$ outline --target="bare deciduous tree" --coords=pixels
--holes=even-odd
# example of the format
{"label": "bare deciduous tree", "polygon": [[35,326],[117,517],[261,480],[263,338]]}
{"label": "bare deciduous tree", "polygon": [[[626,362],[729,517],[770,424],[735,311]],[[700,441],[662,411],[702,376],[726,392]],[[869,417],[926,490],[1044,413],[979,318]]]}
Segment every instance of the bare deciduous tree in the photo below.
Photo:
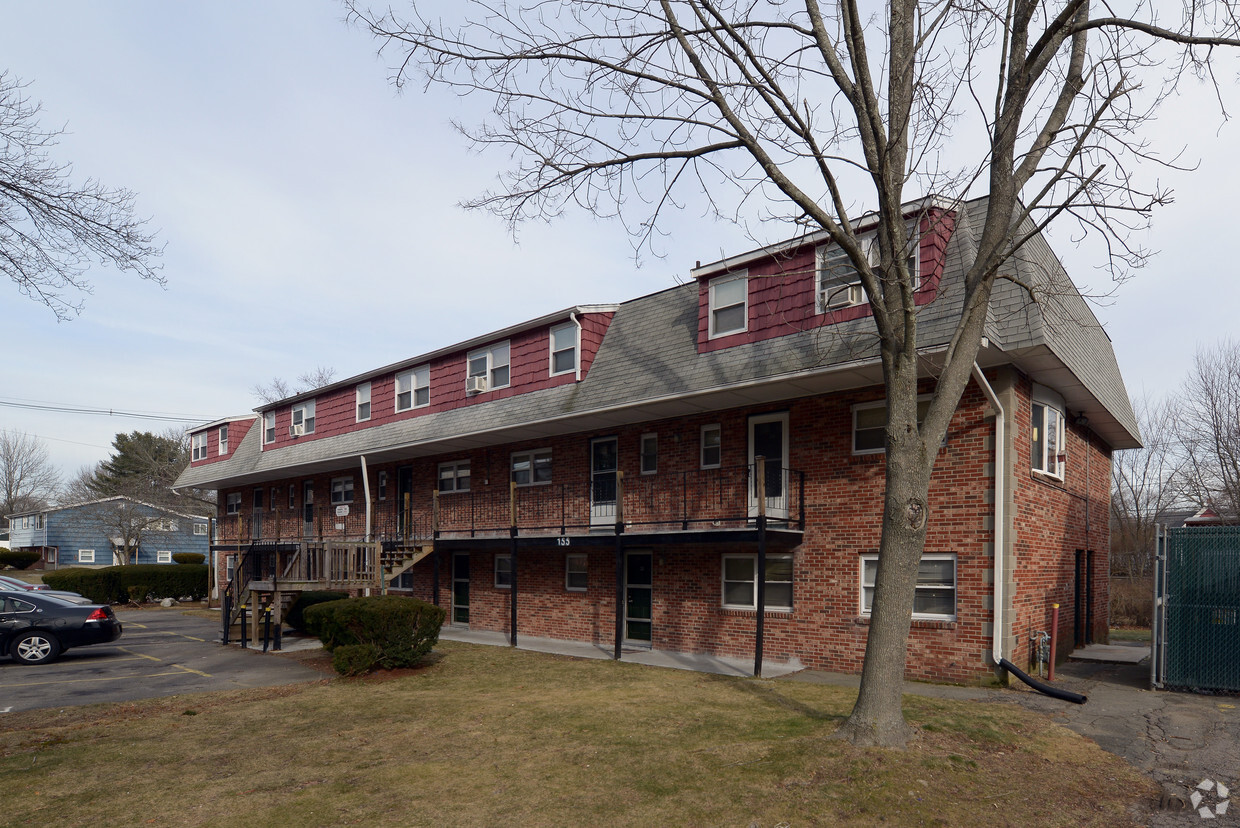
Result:
{"label": "bare deciduous tree", "polygon": [[32,510],[42,508],[54,497],[59,481],[59,472],[51,462],[46,446],[36,437],[15,430],[0,430],[0,515],[0,519],[15,512]]}
{"label": "bare deciduous tree", "polygon": [[269,384],[255,384],[251,389],[252,394],[263,402],[269,404],[301,393],[328,385],[333,381],[335,374],[335,369],[323,366],[317,367],[298,376],[295,384],[291,384],[282,378],[278,377],[273,378]]}
{"label": "bare deciduous tree", "polygon": [[57,499],[61,505],[68,505],[88,501],[98,497],[98,493],[93,486],[101,464],[83,465],[66,481],[61,486]]}
{"label": "bare deciduous tree", "polygon": [[[501,189],[470,202],[509,220],[546,219],[574,206],[626,222],[640,251],[659,239],[668,213],[705,193],[714,214],[747,225],[753,216],[775,223],[779,241],[799,228],[824,233],[852,260],[871,306],[887,394],[886,488],[875,596],[858,701],[840,732],[859,744],[903,745],[910,733],[901,711],[901,689],[916,577],[926,535],[930,474],[949,421],[971,376],[995,279],[1012,277],[1004,265],[1032,235],[1058,217],[1071,217],[1106,239],[1116,273],[1142,260],[1128,236],[1168,194],[1142,185],[1135,168],[1155,158],[1140,134],[1159,102],[1190,68],[1208,76],[1217,47],[1240,45],[1236,8],[1227,3],[1193,0],[1168,24],[1155,3],[1139,0],[1098,8],[1083,0],[954,3],[894,0],[864,8],[852,0],[827,5],[815,0],[632,0],[454,2],[433,13],[368,12],[363,0],[348,0],[349,13],[395,55],[394,83],[426,82],[485,99],[491,115],[465,133],[477,148],[498,147],[514,164]],[[924,354],[919,353],[917,283],[906,264],[910,243],[904,204],[930,193],[952,198],[980,192],[989,196],[975,256],[963,277],[964,297],[927,414],[919,424],[917,394]],[[860,203],[877,216],[877,261],[857,231]]]}
{"label": "bare deciduous tree", "polygon": [[1230,518],[1240,517],[1240,342],[1226,341],[1197,351],[1193,367],[1182,388],[1179,430],[1186,461],[1181,478],[1185,496],[1199,507],[1209,507]]}
{"label": "bare deciduous tree", "polygon": [[145,221],[134,215],[134,194],[128,190],[107,188],[93,178],[79,184],[71,180],[72,167],[51,157],[62,131],[45,129],[38,123],[42,107],[28,98],[25,85],[6,72],[0,71],[0,271],[14,282],[21,293],[48,307],[61,320],[72,318],[82,310],[81,296],[93,290],[85,275],[92,262],[107,263],[163,286],[166,281],[155,261],[162,253]]}
{"label": "bare deciduous tree", "polygon": [[1112,486],[1111,509],[1112,522],[1111,555],[1112,573],[1141,579],[1151,573],[1155,529],[1181,501],[1178,486],[1185,464],[1176,429],[1177,412],[1170,400],[1152,401],[1148,398],[1133,399],[1133,406],[1142,435],[1143,448],[1116,453],[1112,461]]}

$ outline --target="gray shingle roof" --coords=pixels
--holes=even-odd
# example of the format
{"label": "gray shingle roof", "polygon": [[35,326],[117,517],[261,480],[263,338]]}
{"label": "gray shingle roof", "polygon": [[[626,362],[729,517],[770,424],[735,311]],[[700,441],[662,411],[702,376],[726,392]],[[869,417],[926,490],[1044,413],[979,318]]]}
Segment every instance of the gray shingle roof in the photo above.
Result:
{"label": "gray shingle roof", "polygon": [[[803,395],[795,380],[877,361],[877,338],[871,319],[866,318],[698,354],[698,286],[693,282],[623,303],[618,308],[587,376],[579,382],[317,439],[267,452],[260,451],[261,428],[251,428],[230,459],[187,469],[176,482],[178,487],[215,485],[274,476],[280,471],[335,467],[364,455],[380,461],[386,455],[414,456],[526,439],[560,430],[585,430],[587,417],[611,417],[611,423],[651,420],[656,405],[670,400],[700,398],[700,410],[737,406],[737,398],[720,396],[730,389],[786,384],[785,398]],[[1016,277],[1037,287],[1035,302],[1023,288],[1003,280],[996,284],[987,323],[987,335],[1006,357],[1031,375],[1063,392],[1071,410],[1087,412],[1096,431],[1114,447],[1137,446],[1138,430],[1108,337],[1041,236],[1028,243],[1015,262]],[[947,258],[937,298],[919,310],[919,337],[923,348],[931,349],[948,343],[963,300],[962,275],[975,250],[974,235],[985,208],[984,198],[964,205],[947,248]],[[852,384],[875,384],[878,376],[872,371]]]}

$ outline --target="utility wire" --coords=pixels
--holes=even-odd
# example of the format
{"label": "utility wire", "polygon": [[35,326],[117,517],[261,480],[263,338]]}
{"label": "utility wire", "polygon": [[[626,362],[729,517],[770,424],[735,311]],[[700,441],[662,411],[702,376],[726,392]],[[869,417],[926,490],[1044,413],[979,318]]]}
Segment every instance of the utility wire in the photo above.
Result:
{"label": "utility wire", "polygon": [[212,417],[192,417],[184,415],[173,415],[150,412],[133,412],[114,409],[64,405],[49,403],[21,402],[13,400],[0,399],[0,406],[38,411],[98,416],[106,416],[158,421],[192,423],[205,423],[211,421]]}

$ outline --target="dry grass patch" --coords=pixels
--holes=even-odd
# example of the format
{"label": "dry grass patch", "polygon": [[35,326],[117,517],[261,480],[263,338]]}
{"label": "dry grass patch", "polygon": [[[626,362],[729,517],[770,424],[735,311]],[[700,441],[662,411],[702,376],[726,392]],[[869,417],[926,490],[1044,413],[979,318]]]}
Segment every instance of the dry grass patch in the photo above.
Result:
{"label": "dry grass patch", "polygon": [[444,642],[433,664],[386,679],[334,680],[293,687],[181,697],[124,705],[6,715],[0,742],[0,774],[6,781],[6,824],[77,825],[140,821],[168,825],[765,825],[1017,825],[1036,813],[1038,825],[1126,825],[1132,802],[1153,795],[1149,781],[1093,744],[1020,707],[906,698],[908,714],[923,734],[907,751],[860,750],[832,738],[856,691],[801,683],[738,679]]}

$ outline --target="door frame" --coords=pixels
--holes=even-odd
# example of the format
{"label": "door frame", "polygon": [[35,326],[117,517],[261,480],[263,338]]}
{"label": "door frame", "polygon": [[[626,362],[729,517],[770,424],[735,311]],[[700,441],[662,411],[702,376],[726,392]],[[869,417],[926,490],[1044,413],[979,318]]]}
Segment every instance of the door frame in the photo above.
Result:
{"label": "door frame", "polygon": [[[623,621],[623,643],[627,645],[646,648],[652,647],[653,641],[653,571],[654,559],[653,550],[647,549],[625,550],[624,573],[624,587],[625,605]],[[637,639],[629,637],[629,626],[630,618],[628,610],[629,603],[628,598],[629,588],[633,587],[649,589],[649,597],[650,617],[633,619],[650,624],[650,637],[646,639]],[[629,581],[629,562],[631,558],[639,555],[643,555],[649,558],[650,584],[631,585]]]}
{"label": "door frame", "polygon": [[[471,577],[471,556],[469,552],[453,552],[450,561],[451,571],[450,606],[449,623],[454,626],[468,628],[469,620]],[[466,601],[463,605],[457,603],[457,583],[464,583],[465,587]],[[465,574],[463,578],[458,577],[457,563],[460,559],[464,559]],[[457,609],[465,609],[465,621],[457,621]]]}
{"label": "door frame", "polygon": [[[766,510],[766,517],[783,520],[788,518],[789,478],[787,470],[789,466],[790,440],[789,417],[788,409],[762,414],[749,416],[747,422],[748,461],[750,468],[754,468],[755,460],[754,429],[756,424],[778,422],[782,423],[782,456],[778,458],[781,474],[782,494],[776,498],[767,497]],[[758,506],[756,494],[756,475],[748,488],[748,498],[749,516],[753,518],[758,516]]]}
{"label": "door frame", "polygon": [[[592,528],[606,526],[614,526],[616,521],[617,507],[615,496],[619,489],[613,488],[613,498],[610,502],[602,501],[600,505],[596,506],[595,499],[595,474],[608,474],[617,475],[619,468],[619,443],[618,436],[613,436],[592,437],[588,442],[589,468],[590,524]],[[601,472],[597,471],[594,466],[595,458],[595,445],[608,442],[613,443],[615,447],[616,466],[609,472],[605,470]]]}

